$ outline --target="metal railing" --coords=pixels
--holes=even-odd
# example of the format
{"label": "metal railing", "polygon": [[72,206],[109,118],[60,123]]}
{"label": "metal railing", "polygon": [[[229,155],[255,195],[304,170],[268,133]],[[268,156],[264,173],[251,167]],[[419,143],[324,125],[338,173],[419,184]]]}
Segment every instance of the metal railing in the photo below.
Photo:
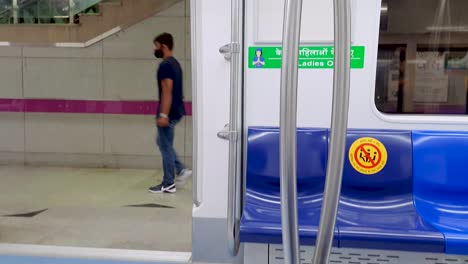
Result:
{"label": "metal railing", "polygon": [[0,23],[5,24],[58,24],[75,23],[75,16],[81,13],[98,13],[97,4],[104,0],[0,0]]}
{"label": "metal railing", "polygon": [[327,264],[332,246],[335,228],[341,188],[346,144],[346,136],[348,120],[350,85],[351,36],[351,11],[350,0],[334,0],[334,41],[335,51],[334,78],[333,97],[329,149],[327,164],[327,172],[324,195],[318,232],[316,246],[312,263],[317,264]]}
{"label": "metal railing", "polygon": [[[193,202],[196,207],[200,206],[202,202],[202,190],[201,177],[199,173],[198,155],[199,149],[198,134],[200,123],[198,105],[201,104],[199,95],[198,74],[198,68],[199,58],[196,52],[193,52],[191,60],[192,66],[192,109],[193,113],[192,118],[192,123],[193,127],[192,138],[193,145],[192,149],[193,177],[192,181],[193,183]],[[197,0],[190,0],[191,10],[190,9],[191,29],[191,51],[198,51],[198,41],[199,36],[197,30],[198,26],[197,23],[197,17],[198,13],[197,6],[195,2]]]}
{"label": "metal railing", "polygon": [[242,76],[243,68],[242,62],[243,36],[243,26],[244,0],[231,0],[231,43],[227,44],[220,48],[220,53],[224,55],[227,60],[230,60],[230,111],[229,124],[226,125],[225,130],[218,133],[218,137],[229,141],[228,189],[228,210],[227,215],[228,237],[228,241],[230,253],[235,257],[238,253],[240,244],[239,237],[240,219],[242,211],[242,135],[242,92],[243,80]]}
{"label": "metal railing", "polygon": [[[300,252],[299,235],[297,219],[297,189],[296,168],[297,164],[296,139],[298,59],[298,54],[300,35],[301,10],[302,0],[286,0],[283,33],[283,53],[281,79],[281,112],[280,129],[281,167],[281,206],[284,258],[286,264],[300,264]],[[348,116],[350,81],[350,61],[351,35],[350,4],[349,0],[334,0],[335,61],[334,66],[334,79],[332,113],[328,161],[327,162],[327,176],[317,241],[313,260],[313,264],[327,264],[332,245],[341,187]]]}
{"label": "metal railing", "polygon": [[[300,264],[300,250],[297,214],[297,159],[296,154],[297,106],[298,64],[302,7],[302,0],[285,0],[285,11],[283,31],[283,48],[281,76],[280,148],[281,194],[281,206],[282,232],[285,264]],[[327,170],[327,177],[319,230],[313,264],[327,264],[332,244],[341,186],[347,125],[350,83],[350,58],[351,40],[350,0],[334,0],[335,42],[334,84],[330,143]],[[243,16],[244,0],[231,0],[231,43],[227,44],[220,48],[220,53],[224,55],[226,59],[231,61],[230,68],[230,114],[229,121],[224,130],[218,133],[218,137],[229,141],[228,202],[228,212],[227,216],[229,249],[233,255],[237,255],[239,248],[239,225],[241,213],[242,183],[241,177],[242,161],[242,144],[241,140],[242,122],[242,76],[243,68],[242,64],[243,32]]]}
{"label": "metal railing", "polygon": [[284,259],[286,264],[296,264],[300,263],[300,250],[298,229],[297,204],[297,148],[296,141],[297,119],[297,97],[298,75],[298,63],[302,6],[302,0],[285,0],[285,6],[283,32],[281,80],[280,133],[280,151],[281,205],[282,234],[284,253]]}

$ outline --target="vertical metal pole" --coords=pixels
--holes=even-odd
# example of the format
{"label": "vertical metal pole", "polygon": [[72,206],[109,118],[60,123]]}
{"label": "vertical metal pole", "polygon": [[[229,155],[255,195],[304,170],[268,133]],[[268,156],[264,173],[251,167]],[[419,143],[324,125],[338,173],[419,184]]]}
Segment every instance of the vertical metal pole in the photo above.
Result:
{"label": "vertical metal pole", "polygon": [[242,181],[242,157],[243,153],[242,149],[243,141],[242,143],[243,127],[243,110],[242,106],[243,98],[243,67],[244,69],[243,60],[243,34],[244,12],[244,0],[236,0],[235,8],[236,12],[235,19],[231,22],[236,25],[231,26],[236,29],[236,36],[231,37],[233,38],[234,49],[233,60],[238,61],[235,65],[235,71],[237,71],[235,82],[235,105],[236,115],[232,117],[236,119],[233,125],[236,132],[235,150],[236,148],[235,159],[236,163],[234,185],[235,183],[235,212],[234,210],[235,228],[235,243],[233,249],[236,256],[240,246],[240,239],[239,235],[240,229],[240,223],[242,212],[242,200],[243,196]]}
{"label": "vertical metal pole", "polygon": [[201,178],[198,171],[199,165],[198,153],[199,149],[198,142],[198,135],[199,127],[201,127],[199,116],[198,105],[201,104],[201,99],[198,94],[199,88],[198,83],[198,63],[199,59],[196,55],[198,48],[198,42],[199,38],[198,31],[199,26],[198,23],[198,7],[195,1],[198,0],[190,0],[190,17],[191,43],[192,57],[191,61],[192,65],[192,112],[193,110],[192,119],[193,130],[192,137],[193,146],[192,149],[192,164],[193,175],[192,179],[193,183],[193,202],[196,207],[200,206],[202,202]]}
{"label": "vertical metal pole", "polygon": [[16,24],[18,24],[19,20],[19,11],[18,0],[12,0],[13,19],[13,23]]}
{"label": "vertical metal pole", "polygon": [[69,24],[74,24],[74,8],[73,10],[74,5],[73,0],[69,0],[68,3],[69,7],[68,12],[69,10]]}
{"label": "vertical metal pole", "polygon": [[230,101],[229,137],[228,194],[228,210],[227,214],[228,234],[228,240],[230,253],[234,256],[237,256],[240,244],[239,235],[241,211],[242,187],[241,181],[242,177],[241,171],[242,165],[242,138],[241,134],[242,128],[242,87],[243,83],[242,76],[243,68],[242,59],[243,53],[241,52],[243,40],[243,18],[244,0],[231,0],[231,42],[229,46],[231,64],[230,69]]}
{"label": "vertical metal pole", "polygon": [[351,18],[351,13],[350,0],[334,0],[335,56],[333,97],[332,116],[330,134],[329,152],[327,166],[327,175],[319,228],[313,262],[315,264],[327,264],[332,246],[338,207],[341,187],[345,153],[349,103],[350,83]]}
{"label": "vertical metal pole", "polygon": [[282,58],[281,81],[281,101],[280,124],[280,148],[281,204],[282,234],[285,264],[300,264],[300,252],[297,211],[297,179],[296,175],[297,167],[296,137],[297,123],[297,96],[298,74],[298,63],[302,6],[302,0],[285,0],[285,8],[283,30]]}

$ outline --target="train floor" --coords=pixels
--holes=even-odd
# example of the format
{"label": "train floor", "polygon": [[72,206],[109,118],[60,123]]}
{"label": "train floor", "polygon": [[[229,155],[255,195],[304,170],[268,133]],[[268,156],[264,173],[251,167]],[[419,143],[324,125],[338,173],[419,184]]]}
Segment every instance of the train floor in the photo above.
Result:
{"label": "train floor", "polygon": [[169,251],[191,251],[191,220],[192,200],[191,181],[178,188],[176,194],[150,194],[147,188],[160,182],[162,175],[161,170],[99,169],[40,167],[23,167],[1,166],[0,171],[0,243],[10,243],[81,247]]}

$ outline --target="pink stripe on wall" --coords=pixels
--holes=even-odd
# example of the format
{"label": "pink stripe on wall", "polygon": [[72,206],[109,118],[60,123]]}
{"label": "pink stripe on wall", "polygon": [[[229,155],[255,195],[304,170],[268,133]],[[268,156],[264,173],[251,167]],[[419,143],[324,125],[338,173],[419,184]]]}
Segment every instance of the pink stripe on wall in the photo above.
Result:
{"label": "pink stripe on wall", "polygon": [[[155,115],[160,102],[150,101],[127,101],[83,100],[42,99],[10,99],[0,98],[0,112],[16,112],[39,113],[62,113],[85,114],[112,114],[135,115]],[[186,112],[188,116],[192,115],[192,102],[186,102],[185,105]]]}

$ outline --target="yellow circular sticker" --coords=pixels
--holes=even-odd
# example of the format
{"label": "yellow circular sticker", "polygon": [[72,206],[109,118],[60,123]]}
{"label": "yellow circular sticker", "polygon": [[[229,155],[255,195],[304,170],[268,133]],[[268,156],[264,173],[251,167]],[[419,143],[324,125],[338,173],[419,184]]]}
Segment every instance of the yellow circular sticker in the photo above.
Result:
{"label": "yellow circular sticker", "polygon": [[353,168],[357,171],[363,174],[370,175],[375,174],[379,172],[385,167],[387,160],[387,152],[385,146],[378,140],[374,138],[367,137],[363,137],[356,140],[351,146],[349,152],[349,160]]}

